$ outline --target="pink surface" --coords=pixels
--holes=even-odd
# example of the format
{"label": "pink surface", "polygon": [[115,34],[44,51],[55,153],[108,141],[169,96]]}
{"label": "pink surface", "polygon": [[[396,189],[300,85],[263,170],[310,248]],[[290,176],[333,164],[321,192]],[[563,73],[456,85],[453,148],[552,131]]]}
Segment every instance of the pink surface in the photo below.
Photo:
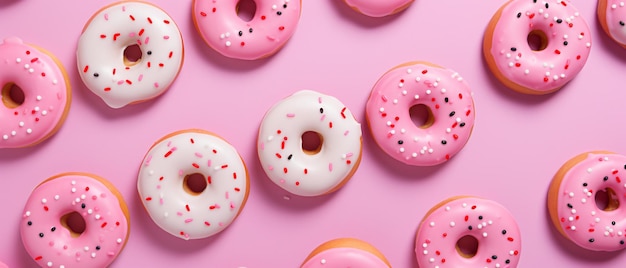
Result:
{"label": "pink surface", "polygon": [[[200,267],[296,267],[320,243],[338,237],[352,236],[367,241],[380,250],[394,267],[415,267],[414,238],[420,220],[429,208],[447,197],[464,194],[492,199],[507,207],[518,221],[523,240],[520,267],[618,267],[626,263],[626,252],[607,253],[587,251],[566,240],[551,226],[545,202],[548,186],[554,173],[570,157],[589,150],[609,150],[626,154],[624,114],[626,51],[609,39],[597,23],[595,1],[574,1],[591,28],[593,45],[587,64],[579,75],[557,93],[545,96],[528,96],[515,93],[504,87],[490,74],[482,59],[481,49],[483,32],[491,16],[504,1],[481,1],[480,9],[473,1],[451,1],[418,0],[403,12],[387,18],[375,19],[356,13],[339,0],[305,0],[298,30],[283,49],[268,59],[250,62],[228,59],[211,50],[195,31],[191,17],[191,1],[154,1],[175,19],[182,31],[186,56],[181,73],[170,89],[158,99],[117,110],[111,109],[83,86],[76,69],[75,48],[82,26],[93,13],[110,1],[90,1],[0,0],[0,37],[16,36],[53,52],[69,70],[74,98],[66,123],[55,136],[33,148],[0,150],[0,260],[12,267],[29,267],[35,265],[22,246],[18,230],[22,210],[31,190],[45,178],[64,171],[86,171],[105,177],[117,186],[126,199],[131,213],[131,231],[128,244],[111,267]],[[153,142],[171,131],[194,127],[216,132],[235,146],[243,156],[251,175],[251,190],[247,205],[234,223],[223,232],[209,239],[187,241],[171,236],[157,227],[143,209],[136,190],[136,179],[142,158]],[[365,124],[365,103],[373,85],[383,73],[393,66],[410,60],[425,60],[453,69],[461,74],[475,92],[476,122],[472,136],[463,150],[447,163],[434,167],[411,167],[400,164],[383,153],[375,144]],[[363,161],[354,176],[342,189],[328,196],[307,198],[293,196],[276,186],[264,175],[256,155],[257,128],[264,113],[277,101],[300,89],[310,89],[335,96],[351,109],[363,126]]]}

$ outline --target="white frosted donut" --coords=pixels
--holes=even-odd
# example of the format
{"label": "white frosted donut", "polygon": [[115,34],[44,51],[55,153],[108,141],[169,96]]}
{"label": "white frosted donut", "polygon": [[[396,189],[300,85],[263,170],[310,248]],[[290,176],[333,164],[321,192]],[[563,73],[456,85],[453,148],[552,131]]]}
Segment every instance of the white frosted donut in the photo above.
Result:
{"label": "white frosted donut", "polygon": [[90,18],[79,39],[77,51],[77,62],[79,73],[87,88],[100,97],[108,105],[113,108],[119,108],[129,104],[151,99],[158,96],[166,91],[176,78],[181,68],[184,56],[182,36],[177,26],[171,17],[158,7],[148,3],[131,1],[125,1],[112,4],[103,8]]}
{"label": "white frosted donut", "polygon": [[[332,192],[341,187],[352,175],[356,170],[360,162],[362,149],[361,134],[361,126],[356,120],[348,108],[336,98],[309,90],[302,90],[282,100],[273,106],[266,114],[261,124],[257,143],[258,147],[258,155],[263,168],[269,178],[279,186],[291,193],[302,196],[316,196]],[[320,139],[319,146],[315,149],[310,150],[303,147],[303,134],[308,133],[317,133]]]}
{"label": "white frosted donut", "polygon": [[[139,194],[144,206],[152,219],[160,228],[175,236],[186,240],[204,238],[217,234],[230,225],[242,210],[246,202],[249,190],[249,176],[244,162],[234,147],[221,138],[207,131],[195,129],[190,129],[172,133],[164,137],[155,143],[146,155],[140,168],[137,185]],[[200,178],[200,182],[205,188],[193,191],[190,187],[190,181],[196,178]]]}

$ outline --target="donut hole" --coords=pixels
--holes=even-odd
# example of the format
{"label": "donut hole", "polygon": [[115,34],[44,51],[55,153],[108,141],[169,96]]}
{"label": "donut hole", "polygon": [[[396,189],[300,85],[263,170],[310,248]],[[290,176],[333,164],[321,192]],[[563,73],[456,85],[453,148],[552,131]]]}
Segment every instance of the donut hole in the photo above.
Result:
{"label": "donut hole", "polygon": [[605,211],[611,211],[616,210],[619,206],[619,199],[616,193],[613,189],[609,188],[605,188],[604,190],[600,190],[596,191],[595,198],[595,202],[598,209]]}
{"label": "donut hole", "polygon": [[13,83],[6,83],[2,88],[1,95],[3,104],[8,108],[14,108],[18,107],[23,104],[25,100],[25,96],[24,92],[17,84]]}
{"label": "donut hole", "polygon": [[204,175],[199,173],[195,173],[187,175],[186,175],[183,180],[183,187],[186,192],[191,195],[198,195],[202,193],[206,188],[208,185],[208,181],[206,180]]}
{"label": "donut hole", "polygon": [[547,36],[543,31],[539,30],[533,30],[528,34],[527,38],[527,42],[531,50],[536,51],[541,51],[547,48],[548,42]]}
{"label": "donut hole", "polygon": [[134,44],[127,46],[124,50],[123,54],[124,58],[124,64],[127,66],[132,66],[136,64],[141,60],[142,56],[142,51],[139,45],[137,44]]}
{"label": "donut hole", "polygon": [[409,112],[410,117],[413,123],[418,127],[424,129],[428,128],[434,124],[435,119],[432,110],[427,105],[421,104],[417,104],[410,107]]}
{"label": "donut hole", "polygon": [[301,139],[301,147],[304,153],[311,155],[314,155],[320,152],[322,148],[323,142],[323,137],[318,133],[314,131],[307,131],[302,134]]}
{"label": "donut hole", "polygon": [[61,217],[61,225],[69,231],[72,237],[77,237],[79,236],[85,231],[86,227],[86,223],[84,219],[80,213],[74,211],[66,214]]}
{"label": "donut hole", "polygon": [[475,256],[478,250],[478,241],[475,237],[470,235],[466,235],[466,236],[461,237],[457,242],[455,247],[459,255],[465,258],[471,258]]}
{"label": "donut hole", "polygon": [[257,9],[255,1],[251,0],[241,0],[237,3],[236,8],[237,16],[243,20],[243,21],[248,22],[252,20],[253,19]]}

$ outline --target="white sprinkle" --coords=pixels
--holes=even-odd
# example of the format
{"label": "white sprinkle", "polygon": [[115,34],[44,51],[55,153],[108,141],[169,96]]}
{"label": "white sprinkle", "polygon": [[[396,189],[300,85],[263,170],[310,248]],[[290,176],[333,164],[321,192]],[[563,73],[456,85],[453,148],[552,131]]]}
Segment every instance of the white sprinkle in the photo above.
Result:
{"label": "white sprinkle", "polygon": [[514,63],[513,62],[509,62],[508,66],[511,67],[515,66],[514,65]]}
{"label": "white sprinkle", "polygon": [[394,99],[393,102],[393,104],[397,104],[398,103],[398,99]]}
{"label": "white sprinkle", "polygon": [[586,198],[582,198],[581,200],[581,204],[582,202],[583,204],[587,202]]}
{"label": "white sprinkle", "polygon": [[467,203],[463,203],[462,206],[464,208],[468,207],[467,206]]}
{"label": "white sprinkle", "polygon": [[510,58],[512,55],[509,53],[507,53],[506,56],[506,58]]}
{"label": "white sprinkle", "polygon": [[29,134],[33,133],[32,132],[32,129],[29,128],[25,131]]}
{"label": "white sprinkle", "polygon": [[574,197],[574,193],[572,192],[570,192],[569,195],[569,197]]}
{"label": "white sprinkle", "polygon": [[274,10],[277,9],[277,5],[272,5],[272,9]]}
{"label": "white sprinkle", "polygon": [[267,141],[269,141],[273,140],[274,136],[271,135],[267,137]]}
{"label": "white sprinkle", "polygon": [[574,217],[570,216],[569,218],[568,216],[568,221],[573,221],[574,219]]}
{"label": "white sprinkle", "polygon": [[91,255],[92,258],[95,258],[96,257],[96,253],[94,252],[92,252]]}
{"label": "white sprinkle", "polygon": [[455,226],[455,222],[453,221],[451,221],[450,224],[451,227],[454,227]]}
{"label": "white sprinkle", "polygon": [[447,90],[444,88],[442,88],[441,91],[441,93],[446,93]]}
{"label": "white sprinkle", "polygon": [[5,134],[4,136],[3,134],[3,138],[4,140],[8,140],[9,136]]}
{"label": "white sprinkle", "polygon": [[425,249],[423,252],[424,255],[427,255],[428,253],[427,249],[426,251]]}
{"label": "white sprinkle", "polygon": [[25,64],[24,67],[24,69],[29,69],[30,67],[30,65],[29,64]]}
{"label": "white sprinkle", "polygon": [[228,47],[231,46],[231,42],[230,41],[226,41],[225,45]]}
{"label": "white sprinkle", "polygon": [[45,110],[44,110],[40,113],[44,116],[45,116],[49,113]]}
{"label": "white sprinkle", "polygon": [[612,4],[611,7],[612,9],[616,9],[617,7],[617,5],[616,4]]}
{"label": "white sprinkle", "polygon": [[398,150],[402,153],[406,152],[405,151],[405,148],[403,147],[402,147]]}
{"label": "white sprinkle", "polygon": [[17,124],[21,127],[22,127],[26,124],[22,121],[21,121]]}
{"label": "white sprinkle", "polygon": [[384,112],[384,108],[382,106],[379,110],[380,112]]}
{"label": "white sprinkle", "polygon": [[420,77],[416,77],[416,81],[418,82],[422,79]]}
{"label": "white sprinkle", "polygon": [[588,47],[592,46],[591,45],[591,43],[587,42],[586,45]]}
{"label": "white sprinkle", "polygon": [[446,206],[445,209],[446,211],[450,211],[452,209],[448,206]]}
{"label": "white sprinkle", "polygon": [[428,95],[432,93],[431,90],[426,90],[426,94],[428,94]]}
{"label": "white sprinkle", "polygon": [[448,133],[452,132],[451,131],[451,128],[447,128],[446,131]]}
{"label": "white sprinkle", "polygon": [[412,73],[412,69],[407,69],[407,73],[409,74]]}
{"label": "white sprinkle", "polygon": [[436,226],[435,225],[435,222],[430,222],[429,226],[430,225],[432,227]]}
{"label": "white sprinkle", "polygon": [[326,259],[322,259],[320,262],[322,263],[320,264],[325,264],[326,263]]}
{"label": "white sprinkle", "polygon": [[600,222],[600,218],[595,218],[595,222],[598,223]]}
{"label": "white sprinkle", "polygon": [[408,92],[405,90],[403,90],[402,93],[402,95],[407,95]]}
{"label": "white sprinkle", "polygon": [[27,217],[31,215],[31,212],[30,211],[26,211],[25,214]]}
{"label": "white sprinkle", "polygon": [[59,82],[55,79],[52,80],[53,85],[55,85]]}
{"label": "white sprinkle", "polygon": [[592,168],[588,168],[587,171],[589,173],[591,173],[593,171]]}
{"label": "white sprinkle", "polygon": [[52,267],[53,263],[51,262],[47,262],[47,266],[50,267]]}
{"label": "white sprinkle", "polygon": [[38,95],[37,97],[36,95],[36,100],[39,101],[43,100],[42,99],[42,96]]}
{"label": "white sprinkle", "polygon": [[44,204],[47,203],[47,199],[45,198],[44,197],[41,201],[43,205]]}
{"label": "white sprinkle", "polygon": [[423,243],[422,246],[423,248],[427,248],[428,246],[428,244],[427,243]]}
{"label": "white sprinkle", "polygon": [[221,34],[220,37],[220,39],[224,39],[225,38],[225,34]]}
{"label": "white sprinkle", "polygon": [[122,239],[120,238],[119,238],[115,241],[119,244],[123,243],[122,242]]}
{"label": "white sprinkle", "polygon": [[28,71],[30,72],[28,73],[33,73],[34,71],[33,67],[32,69],[31,67]]}
{"label": "white sprinkle", "polygon": [[403,128],[399,131],[403,134],[406,133],[406,129]]}
{"label": "white sprinkle", "polygon": [[432,154],[434,151],[431,147],[429,150],[428,148],[428,152]]}
{"label": "white sprinkle", "polygon": [[75,185],[76,183],[75,179],[74,181],[73,179],[71,182],[72,185]]}
{"label": "white sprinkle", "polygon": [[22,61],[21,58],[16,58],[16,62],[19,63]]}
{"label": "white sprinkle", "polygon": [[413,154],[412,152],[412,157],[414,158],[418,156],[418,154],[414,152]]}
{"label": "white sprinkle", "polygon": [[487,237],[489,235],[485,232],[483,232],[482,236],[485,237]]}
{"label": "white sprinkle", "polygon": [[76,188],[72,188],[71,191],[72,193],[76,192]]}
{"label": "white sprinkle", "polygon": [[416,100],[420,98],[419,95],[416,94],[414,97],[415,100],[416,98]]}
{"label": "white sprinkle", "polygon": [[84,251],[88,251],[89,249],[88,245],[87,247],[86,245],[84,248]]}
{"label": "white sprinkle", "polygon": [[576,227],[575,226],[571,226],[570,229],[574,231],[576,230]]}
{"label": "white sprinkle", "polygon": [[434,258],[430,258],[429,261],[430,262],[432,263],[436,260]]}
{"label": "white sprinkle", "polygon": [[399,83],[398,86],[399,87],[401,88],[405,85],[403,83]]}
{"label": "white sprinkle", "polygon": [[60,196],[59,195],[55,195],[54,198],[55,200],[59,200],[60,198]]}

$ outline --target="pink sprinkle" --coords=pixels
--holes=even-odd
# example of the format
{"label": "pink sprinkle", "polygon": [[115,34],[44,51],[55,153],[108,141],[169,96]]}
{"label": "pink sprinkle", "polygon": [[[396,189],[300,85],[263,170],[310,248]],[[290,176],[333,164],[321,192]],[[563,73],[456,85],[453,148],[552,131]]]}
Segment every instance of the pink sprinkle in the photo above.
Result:
{"label": "pink sprinkle", "polygon": [[208,164],[209,167],[211,167],[211,160],[209,159],[207,164]]}
{"label": "pink sprinkle", "polygon": [[178,176],[182,176],[184,173],[182,169],[180,170],[179,170],[178,174],[180,175]]}
{"label": "pink sprinkle", "polygon": [[125,6],[122,6],[122,11],[125,12],[126,10]]}
{"label": "pink sprinkle", "polygon": [[50,241],[49,244],[50,247],[53,247],[54,245],[54,241]]}
{"label": "pink sprinkle", "polygon": [[164,201],[163,197],[162,199],[161,197],[159,200],[160,205],[163,205]]}
{"label": "pink sprinkle", "polygon": [[147,45],[149,41],[149,37],[146,37],[144,41],[144,45],[145,43]]}
{"label": "pink sprinkle", "polygon": [[344,134],[344,136],[347,136],[349,133],[349,131],[345,131]]}
{"label": "pink sprinkle", "polygon": [[193,219],[189,218],[187,220],[186,218],[184,222],[186,223],[189,223],[193,221]]}
{"label": "pink sprinkle", "polygon": [[176,213],[178,216],[182,216],[184,214],[182,212],[178,212]]}
{"label": "pink sprinkle", "polygon": [[282,179],[281,178],[280,183],[285,183],[285,181],[286,180]]}
{"label": "pink sprinkle", "polygon": [[231,209],[234,209],[236,207],[234,202],[231,201],[230,206]]}
{"label": "pink sprinkle", "polygon": [[171,146],[172,142],[170,141],[169,140],[166,146],[169,147]]}
{"label": "pink sprinkle", "polygon": [[228,199],[229,199],[229,192],[227,192],[229,191],[225,192],[225,198]]}
{"label": "pink sprinkle", "polygon": [[132,31],[130,34],[129,32],[129,37],[134,37],[135,35],[134,31],[133,33]]}
{"label": "pink sprinkle", "polygon": [[353,156],[353,153],[350,153],[346,154],[346,157],[348,158]]}
{"label": "pink sprinkle", "polygon": [[223,226],[224,224],[221,222],[218,223],[219,226]]}
{"label": "pink sprinkle", "polygon": [[107,13],[104,14],[104,19],[108,21],[109,17]]}
{"label": "pink sprinkle", "polygon": [[291,113],[288,113],[286,116],[291,118],[296,116],[294,115],[296,114]]}
{"label": "pink sprinkle", "polygon": [[322,104],[320,103],[322,103],[322,98],[320,97],[318,97],[318,103]]}
{"label": "pink sprinkle", "polygon": [[264,150],[264,144],[262,141],[260,144],[260,149],[263,150]]}
{"label": "pink sprinkle", "polygon": [[121,80],[117,82],[118,85],[122,85],[125,81],[123,80]]}
{"label": "pink sprinkle", "polygon": [[189,239],[189,235],[188,234],[184,234],[184,237],[187,239]]}
{"label": "pink sprinkle", "polygon": [[141,40],[137,39],[137,43],[138,45],[142,45]]}
{"label": "pink sprinkle", "polygon": [[196,151],[195,156],[200,158],[204,156],[201,154],[202,153],[197,152]]}
{"label": "pink sprinkle", "polygon": [[142,81],[143,77],[143,74],[140,74],[138,78],[138,81]]}
{"label": "pink sprinkle", "polygon": [[333,168],[333,167],[332,163],[329,163],[328,169],[330,169],[328,170],[332,172]]}
{"label": "pink sprinkle", "polygon": [[106,254],[109,256],[113,256],[116,254],[112,251],[110,251]]}
{"label": "pink sprinkle", "polygon": [[164,38],[162,39],[168,40],[170,37],[168,35],[166,35],[162,37]]}
{"label": "pink sprinkle", "polygon": [[161,189],[161,185],[157,185],[156,187],[157,189]]}
{"label": "pink sprinkle", "polygon": [[326,116],[327,115],[323,114],[320,119],[320,121],[323,121],[325,118]]}
{"label": "pink sprinkle", "polygon": [[160,87],[159,86],[159,85],[156,81],[154,84],[155,89],[156,88]]}
{"label": "pink sprinkle", "polygon": [[385,95],[382,95],[381,98],[384,102],[387,102],[388,99],[387,98]]}
{"label": "pink sprinkle", "polygon": [[171,150],[173,152],[177,150],[177,147],[172,147]]}
{"label": "pink sprinkle", "polygon": [[270,165],[269,167],[268,165],[268,170],[272,171],[273,169],[274,171],[274,167]]}
{"label": "pink sprinkle", "polygon": [[217,209],[221,208],[219,204],[215,203],[217,204],[214,205],[216,209]]}
{"label": "pink sprinkle", "polygon": [[150,162],[152,158],[152,155],[150,155],[148,156],[147,157],[145,162],[145,166],[149,166]]}

